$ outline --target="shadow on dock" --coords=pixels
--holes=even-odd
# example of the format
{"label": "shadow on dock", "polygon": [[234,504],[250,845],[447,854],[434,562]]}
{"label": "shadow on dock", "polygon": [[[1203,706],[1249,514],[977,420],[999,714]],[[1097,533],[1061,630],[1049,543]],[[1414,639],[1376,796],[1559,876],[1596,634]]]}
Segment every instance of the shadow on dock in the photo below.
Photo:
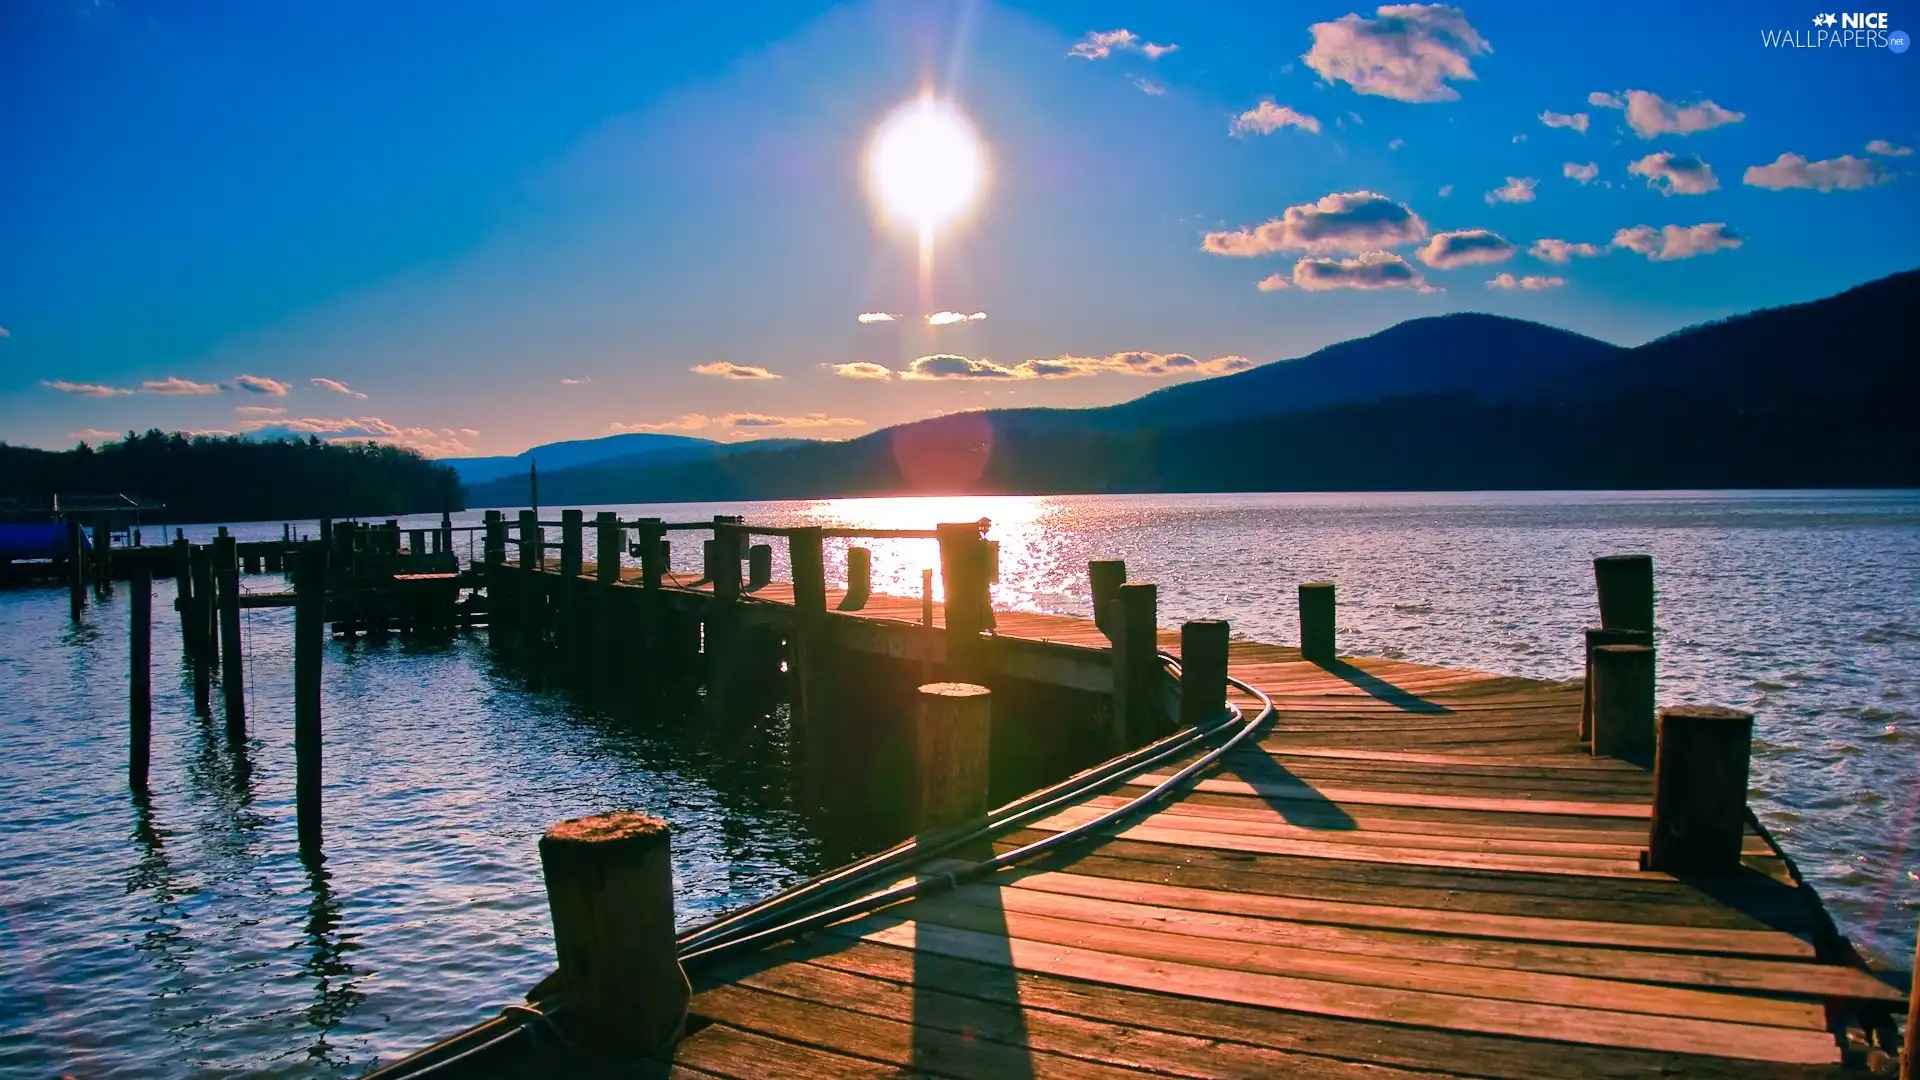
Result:
{"label": "shadow on dock", "polygon": [[1406,712],[1431,715],[1446,714],[1452,711],[1444,705],[1425,699],[1340,659],[1314,661],[1318,667],[1345,681],[1376,699]]}
{"label": "shadow on dock", "polygon": [[1357,823],[1346,811],[1323,795],[1308,781],[1294,774],[1272,755],[1256,747],[1232,755],[1225,759],[1216,775],[1222,778],[1237,778],[1253,786],[1254,796],[1264,803],[1289,825],[1319,830],[1344,831],[1357,829]]}

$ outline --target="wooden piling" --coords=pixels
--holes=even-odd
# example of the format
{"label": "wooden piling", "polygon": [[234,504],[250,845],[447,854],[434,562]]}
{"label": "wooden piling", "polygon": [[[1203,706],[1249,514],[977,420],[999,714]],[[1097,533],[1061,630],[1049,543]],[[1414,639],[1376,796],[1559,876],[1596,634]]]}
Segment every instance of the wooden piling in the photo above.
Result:
{"label": "wooden piling", "polygon": [[133,790],[143,792],[147,789],[150,757],[151,715],[151,685],[152,583],[150,565],[143,559],[130,565],[129,704],[129,783]]}
{"label": "wooden piling", "polygon": [[1595,756],[1611,756],[1645,763],[1652,759],[1656,737],[1654,703],[1655,699],[1655,649],[1645,645],[1602,645],[1593,650],[1593,687],[1592,752]]}
{"label": "wooden piling", "polygon": [[1730,871],[1739,868],[1744,836],[1753,722],[1751,712],[1721,707],[1682,705],[1659,710],[1653,800],[1646,868],[1674,873]]}
{"label": "wooden piling", "polygon": [[221,668],[226,732],[230,739],[243,739],[246,733],[243,644],[240,633],[240,581],[236,541],[231,535],[222,535],[215,541],[214,552],[222,658]]}
{"label": "wooden piling", "polygon": [[112,594],[112,562],[111,539],[112,535],[111,518],[103,513],[95,516],[92,529],[93,543],[93,576],[96,595],[104,597]]}
{"label": "wooden piling", "polygon": [[520,549],[519,554],[519,563],[522,570],[537,570],[542,566],[544,558],[544,529],[540,526],[535,510],[521,510],[518,517]]}
{"label": "wooden piling", "polygon": [[544,563],[544,529],[539,523],[536,511],[529,509],[520,511],[518,517],[520,574],[516,580],[514,606],[520,610],[519,647],[530,656],[543,643],[546,599],[545,584],[537,573]]}
{"label": "wooden piling", "polygon": [[190,548],[184,537],[176,537],[171,546],[176,580],[176,595],[175,606],[179,623],[184,655],[191,659],[194,643],[190,634],[192,618],[193,592],[190,564]]}
{"label": "wooden piling", "polygon": [[850,546],[847,551],[847,589],[837,609],[844,611],[858,611],[865,607],[871,596],[871,549],[858,546]]}
{"label": "wooden piling", "polygon": [[1226,706],[1230,628],[1227,620],[1188,620],[1181,629],[1180,725],[1184,727],[1205,727],[1221,722]]}
{"label": "wooden piling", "polygon": [[73,517],[65,521],[67,532],[67,564],[69,591],[70,617],[76,620],[80,618],[85,606],[85,593],[86,571],[85,547],[79,521]]}
{"label": "wooden piling", "polygon": [[635,523],[641,562],[643,589],[658,590],[662,587],[665,575],[670,573],[669,554],[662,522],[657,518],[644,518]]}
{"label": "wooden piling", "polygon": [[604,584],[611,584],[620,581],[624,530],[616,513],[612,511],[599,511],[596,516],[596,580]]}
{"label": "wooden piling", "polygon": [[772,547],[766,544],[758,544],[749,548],[749,569],[748,580],[743,590],[747,592],[753,592],[765,587],[772,579]]}
{"label": "wooden piling", "polygon": [[935,529],[939,546],[947,637],[949,670],[954,681],[983,683],[988,672],[982,635],[994,626],[987,575],[986,556],[978,522],[938,524]]}
{"label": "wooden piling", "polygon": [[1577,735],[1582,742],[1592,739],[1593,691],[1593,650],[1604,645],[1653,645],[1651,631],[1595,628],[1585,630],[1585,672],[1582,710]]}
{"label": "wooden piling", "polygon": [[1113,706],[1115,752],[1130,750],[1164,734],[1168,727],[1160,706],[1158,693],[1161,665],[1158,656],[1157,627],[1157,586],[1151,583],[1126,583],[1117,590],[1113,619],[1119,636],[1113,648],[1114,701]]}
{"label": "wooden piling", "polygon": [[203,717],[211,717],[210,695],[212,671],[217,659],[216,641],[212,628],[215,610],[212,566],[209,548],[204,545],[195,545],[190,548],[189,560],[192,580],[191,649],[193,660],[194,701],[196,714]]}
{"label": "wooden piling", "polygon": [[788,532],[789,561],[794,595],[794,618],[789,659],[794,673],[794,699],[800,728],[819,761],[828,735],[824,729],[831,714],[832,668],[836,656],[828,632],[822,528],[809,526],[794,528]]}
{"label": "wooden piling", "polygon": [[1327,663],[1336,659],[1336,607],[1335,584],[1329,581],[1301,583],[1298,588],[1298,598],[1301,633],[1301,651],[1304,658],[1319,663]]}
{"label": "wooden piling", "polygon": [[1654,589],[1652,560],[1649,554],[1600,556],[1593,560],[1602,626],[1607,629],[1627,629],[1652,631],[1654,627]]}
{"label": "wooden piling", "polygon": [[439,553],[445,554],[454,552],[453,535],[453,528],[450,513],[443,512],[436,537],[436,545]]}
{"label": "wooden piling", "polygon": [[420,528],[408,530],[408,554],[415,556],[421,556],[427,554],[427,540],[428,530]]}
{"label": "wooden piling", "polygon": [[326,635],[326,597],[329,553],[323,544],[300,544],[295,584],[294,672],[295,692],[294,731],[296,766],[296,809],[300,847],[306,851],[317,851],[321,843],[322,745],[321,708],[321,686]]}
{"label": "wooden piling", "polygon": [[1115,636],[1114,619],[1114,606],[1117,601],[1118,589],[1126,582],[1126,563],[1121,560],[1094,560],[1087,563],[1093,608],[1093,618],[1097,627],[1111,639]]}
{"label": "wooden piling", "polygon": [[548,829],[538,842],[559,964],[558,989],[565,995],[569,1025],[591,1052],[617,1059],[662,1055],[683,1035],[691,986],[677,961],[669,826],[665,821],[641,813],[621,812],[564,821]]}
{"label": "wooden piling", "polygon": [[917,834],[948,831],[983,818],[989,808],[989,754],[991,730],[991,694],[986,687],[970,683],[944,682],[919,686],[915,737],[918,792]]}

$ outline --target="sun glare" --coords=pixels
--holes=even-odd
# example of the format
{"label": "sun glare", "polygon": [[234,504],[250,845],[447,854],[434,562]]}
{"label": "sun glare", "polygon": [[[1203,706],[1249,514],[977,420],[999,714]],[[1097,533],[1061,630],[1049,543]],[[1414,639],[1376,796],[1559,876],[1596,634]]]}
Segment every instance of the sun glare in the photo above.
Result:
{"label": "sun glare", "polygon": [[981,188],[985,170],[983,150],[971,126],[955,107],[926,95],[899,108],[885,120],[874,138],[869,156],[870,182],[883,211],[891,218],[914,226],[924,242],[968,207]]}

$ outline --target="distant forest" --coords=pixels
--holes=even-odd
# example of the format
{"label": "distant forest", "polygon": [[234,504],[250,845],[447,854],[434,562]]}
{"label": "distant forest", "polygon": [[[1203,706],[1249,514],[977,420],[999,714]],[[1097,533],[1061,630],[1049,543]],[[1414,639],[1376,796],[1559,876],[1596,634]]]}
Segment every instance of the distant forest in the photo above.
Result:
{"label": "distant forest", "polygon": [[164,433],[156,429],[96,448],[86,443],[58,452],[0,444],[0,496],[46,504],[53,495],[122,494],[165,502],[167,510],[149,519],[171,523],[284,520],[442,512],[462,509],[464,492],[454,471],[410,449],[369,443],[325,443],[316,438],[259,440]]}

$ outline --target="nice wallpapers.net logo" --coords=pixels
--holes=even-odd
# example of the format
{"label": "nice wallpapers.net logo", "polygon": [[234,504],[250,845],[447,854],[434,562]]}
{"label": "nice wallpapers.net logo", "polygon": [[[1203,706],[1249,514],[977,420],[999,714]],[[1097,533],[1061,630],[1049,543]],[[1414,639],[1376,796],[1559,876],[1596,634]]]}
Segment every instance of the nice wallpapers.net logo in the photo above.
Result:
{"label": "nice wallpapers.net logo", "polygon": [[1906,31],[1891,29],[1887,12],[1822,12],[1812,15],[1810,28],[1779,28],[1762,30],[1763,47],[1797,49],[1882,48],[1897,54],[1906,52],[1911,41]]}

